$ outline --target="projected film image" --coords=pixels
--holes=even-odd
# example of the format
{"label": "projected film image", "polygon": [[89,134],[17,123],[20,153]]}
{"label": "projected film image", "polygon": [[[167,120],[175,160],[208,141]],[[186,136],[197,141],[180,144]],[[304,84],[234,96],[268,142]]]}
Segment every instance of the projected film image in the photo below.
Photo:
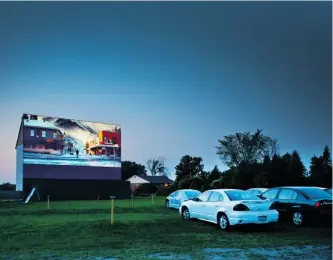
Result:
{"label": "projected film image", "polygon": [[60,118],[32,115],[24,114],[23,119],[24,164],[31,164],[63,165],[80,166],[117,167],[121,167],[121,129],[119,125],[90,122]]}

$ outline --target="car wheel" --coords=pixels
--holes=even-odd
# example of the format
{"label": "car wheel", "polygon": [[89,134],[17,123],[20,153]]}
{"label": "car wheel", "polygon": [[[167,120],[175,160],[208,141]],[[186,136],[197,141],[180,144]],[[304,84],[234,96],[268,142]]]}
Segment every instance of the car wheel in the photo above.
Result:
{"label": "car wheel", "polygon": [[218,218],[218,223],[219,227],[223,230],[228,230],[230,226],[228,218],[225,214],[220,214]]}
{"label": "car wheel", "polygon": [[165,203],[166,208],[169,208],[170,207],[169,202],[167,199]]}
{"label": "car wheel", "polygon": [[302,226],[304,223],[304,215],[300,212],[294,212],[292,216],[292,220],[294,225],[298,226]]}
{"label": "car wheel", "polygon": [[185,220],[190,220],[190,213],[188,209],[188,208],[185,207],[182,211],[182,219]]}

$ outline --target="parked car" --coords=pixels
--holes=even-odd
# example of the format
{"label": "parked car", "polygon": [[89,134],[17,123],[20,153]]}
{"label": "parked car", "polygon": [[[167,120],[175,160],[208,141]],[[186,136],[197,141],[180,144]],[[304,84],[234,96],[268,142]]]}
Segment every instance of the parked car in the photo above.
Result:
{"label": "parked car", "polygon": [[325,188],[324,191],[325,191],[332,195],[332,188]]}
{"label": "parked car", "polygon": [[306,223],[321,219],[332,219],[332,196],[328,193],[317,187],[278,187],[276,188],[272,188],[268,190],[260,196],[263,200],[267,200],[272,202],[276,205],[276,209],[279,211],[281,219],[286,218],[292,221],[293,225],[300,226]]}
{"label": "parked car", "polygon": [[274,207],[271,202],[262,200],[256,196],[248,193],[242,190],[234,189],[218,189],[214,190],[209,190],[202,193],[195,199],[183,202],[179,208],[179,212],[184,220],[188,220],[193,218],[218,224],[222,230],[227,230],[230,226],[246,224],[265,224],[277,222],[279,216],[278,212]]}
{"label": "parked car", "polygon": [[184,201],[192,199],[198,197],[201,193],[200,191],[192,189],[184,189],[182,190],[178,190],[170,194],[166,199],[165,204],[167,208],[173,208],[178,209],[181,203]]}
{"label": "parked car", "polygon": [[249,194],[255,195],[257,196],[262,194],[263,193],[269,189],[265,188],[249,188],[251,189],[247,189],[246,192],[251,193]]}

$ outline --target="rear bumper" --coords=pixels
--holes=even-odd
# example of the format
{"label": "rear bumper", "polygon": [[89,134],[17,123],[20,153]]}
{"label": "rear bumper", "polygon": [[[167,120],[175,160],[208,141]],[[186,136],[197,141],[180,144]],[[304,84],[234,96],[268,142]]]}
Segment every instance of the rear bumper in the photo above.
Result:
{"label": "rear bumper", "polygon": [[[278,211],[274,210],[267,210],[269,211],[253,212],[233,212],[233,216],[229,216],[229,221],[230,225],[255,224],[266,224],[271,223],[278,222],[279,216],[279,215]],[[259,217],[266,217],[266,219],[264,220],[259,220]]]}

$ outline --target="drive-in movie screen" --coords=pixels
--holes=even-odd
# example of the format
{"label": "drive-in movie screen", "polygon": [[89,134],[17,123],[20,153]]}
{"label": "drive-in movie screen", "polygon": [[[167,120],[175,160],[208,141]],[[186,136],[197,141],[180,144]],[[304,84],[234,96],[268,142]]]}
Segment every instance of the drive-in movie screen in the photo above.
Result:
{"label": "drive-in movie screen", "polygon": [[61,118],[25,114],[23,117],[24,137],[24,164],[64,165],[75,166],[119,167],[121,167],[121,130],[120,125],[91,122]]}

